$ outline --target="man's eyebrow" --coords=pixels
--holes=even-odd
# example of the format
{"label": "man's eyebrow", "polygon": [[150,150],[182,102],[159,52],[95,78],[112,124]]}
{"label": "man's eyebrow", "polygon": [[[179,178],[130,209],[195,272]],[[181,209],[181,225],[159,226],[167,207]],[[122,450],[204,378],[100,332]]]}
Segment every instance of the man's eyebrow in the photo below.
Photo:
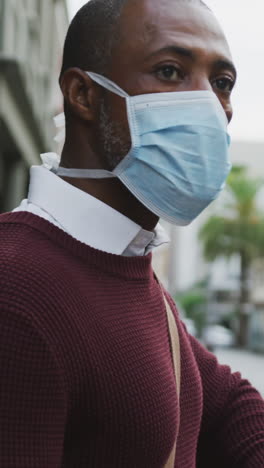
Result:
{"label": "man's eyebrow", "polygon": [[220,60],[215,61],[214,64],[215,68],[222,69],[229,69],[234,75],[236,80],[237,76],[237,71],[234,65],[231,61],[227,60],[220,59]]}
{"label": "man's eyebrow", "polygon": [[[171,53],[183,56],[188,58],[192,60],[195,60],[196,56],[195,52],[187,48],[175,45],[171,45],[162,48],[152,53],[146,57],[146,61],[147,60],[158,55],[162,53]],[[226,59],[219,59],[214,62],[214,67],[219,69],[222,68],[229,69],[235,76],[236,79],[237,77],[237,71],[233,63],[230,61]]]}
{"label": "man's eyebrow", "polygon": [[161,53],[172,53],[180,55],[194,60],[195,56],[195,55],[190,49],[179,46],[173,45],[169,46],[167,46],[160,49],[152,53],[145,58],[148,59],[160,54]]}

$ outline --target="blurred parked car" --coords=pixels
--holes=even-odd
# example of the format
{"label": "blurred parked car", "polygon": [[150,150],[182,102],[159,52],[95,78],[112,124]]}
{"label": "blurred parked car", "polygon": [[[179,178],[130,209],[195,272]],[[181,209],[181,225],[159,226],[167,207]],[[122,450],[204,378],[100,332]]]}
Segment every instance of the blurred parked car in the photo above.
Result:
{"label": "blurred parked car", "polygon": [[202,340],[206,347],[211,350],[218,347],[231,347],[235,345],[235,336],[233,332],[225,327],[218,325],[209,325],[205,327],[203,333]]}

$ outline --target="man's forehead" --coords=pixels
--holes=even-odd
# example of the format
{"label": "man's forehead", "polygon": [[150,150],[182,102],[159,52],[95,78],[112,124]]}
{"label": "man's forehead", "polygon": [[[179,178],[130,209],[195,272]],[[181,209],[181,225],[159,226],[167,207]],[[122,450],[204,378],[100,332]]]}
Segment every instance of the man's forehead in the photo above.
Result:
{"label": "man's forehead", "polygon": [[207,48],[211,43],[219,54],[231,59],[230,51],[223,32],[218,22],[210,10],[199,4],[199,2],[187,2],[183,0],[136,0],[127,3],[124,9],[121,20],[122,48],[125,52],[126,47],[132,51],[137,49],[137,53],[141,54],[146,54],[169,44],[183,42],[183,46],[186,40],[190,47],[199,48],[206,44]]}
{"label": "man's forehead", "polygon": [[165,19],[178,19],[182,20],[184,16],[187,18],[192,14],[196,15],[202,12],[206,15],[208,15],[216,21],[216,20],[211,10],[200,3],[199,0],[131,0],[126,2],[122,10],[121,19],[124,23],[124,27],[130,23],[136,26],[136,24],[147,28],[151,27],[154,31],[159,29],[161,22]]}

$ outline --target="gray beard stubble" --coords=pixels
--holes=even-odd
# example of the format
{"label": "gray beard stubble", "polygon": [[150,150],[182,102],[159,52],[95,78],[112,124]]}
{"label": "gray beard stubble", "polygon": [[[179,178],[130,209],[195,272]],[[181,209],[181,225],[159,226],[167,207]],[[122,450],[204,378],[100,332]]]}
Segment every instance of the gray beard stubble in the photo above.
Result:
{"label": "gray beard stubble", "polygon": [[100,107],[100,111],[99,128],[100,134],[101,146],[103,153],[103,157],[106,162],[108,166],[108,170],[113,170],[121,161],[127,154],[130,150],[131,144],[130,138],[128,138],[127,131],[121,123],[113,121],[110,116],[104,99],[102,99]]}

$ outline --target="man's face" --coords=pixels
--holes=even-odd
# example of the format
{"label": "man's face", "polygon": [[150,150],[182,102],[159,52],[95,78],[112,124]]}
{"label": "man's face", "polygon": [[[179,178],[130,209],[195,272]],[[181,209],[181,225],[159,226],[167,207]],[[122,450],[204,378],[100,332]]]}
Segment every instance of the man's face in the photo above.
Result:
{"label": "man's face", "polygon": [[[236,79],[236,75],[228,45],[220,26],[211,12],[198,4],[171,0],[136,0],[128,2],[123,11],[121,19],[121,31],[120,40],[114,51],[108,77],[131,95],[165,92],[204,90],[211,90],[216,94],[230,122],[232,117],[231,94]],[[110,165],[114,165],[127,154],[130,146],[130,137],[126,114],[125,101],[111,93],[106,92],[102,101],[102,110],[100,120],[100,145],[106,156]]]}

